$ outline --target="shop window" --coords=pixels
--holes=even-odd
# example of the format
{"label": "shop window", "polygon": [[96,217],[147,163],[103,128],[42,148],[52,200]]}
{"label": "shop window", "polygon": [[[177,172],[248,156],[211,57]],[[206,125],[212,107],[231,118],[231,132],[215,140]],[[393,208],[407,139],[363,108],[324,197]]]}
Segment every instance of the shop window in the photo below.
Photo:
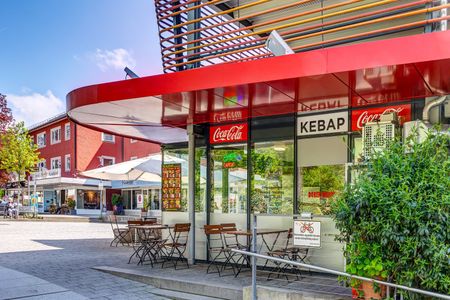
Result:
{"label": "shop window", "polygon": [[51,158],[51,167],[52,171],[54,169],[59,169],[61,166],[61,157],[54,157],[56,158]]}
{"label": "shop window", "polygon": [[138,141],[135,139],[130,139],[130,143],[135,143]]}
{"label": "shop window", "polygon": [[77,204],[77,208],[82,209],[100,209],[100,192],[95,190],[78,190]]}
{"label": "shop window", "polygon": [[299,172],[298,176],[299,198],[299,211],[311,213],[315,215],[329,215],[332,203],[336,197],[343,190],[345,181],[345,165],[347,161],[348,148],[346,136],[334,136],[330,137],[303,139],[298,141]]}
{"label": "shop window", "polygon": [[280,141],[276,142],[256,143],[252,152],[252,168],[254,174],[252,178],[251,201],[252,211],[267,214],[274,214],[289,215],[293,213],[294,183],[294,145],[293,141]]}
{"label": "shop window", "polygon": [[133,156],[129,158],[131,159],[129,160],[135,160],[139,158],[137,156]]}
{"label": "shop window", "polygon": [[64,128],[65,138],[66,142],[68,140],[70,140],[71,134],[71,130],[70,123],[66,123]]}
{"label": "shop window", "polygon": [[114,143],[115,141],[115,136],[111,134],[106,133],[102,133],[102,140],[103,142],[107,142]]}
{"label": "shop window", "polygon": [[36,138],[37,142],[37,144],[38,148],[42,148],[46,146],[46,133],[44,132],[37,134]]}
{"label": "shop window", "polygon": [[153,210],[160,210],[160,189],[151,189],[150,191],[149,189],[150,199],[150,209]]}
{"label": "shop window", "polygon": [[52,128],[50,132],[51,140],[52,141],[50,141],[52,145],[61,142],[61,127],[55,127],[57,128]]}

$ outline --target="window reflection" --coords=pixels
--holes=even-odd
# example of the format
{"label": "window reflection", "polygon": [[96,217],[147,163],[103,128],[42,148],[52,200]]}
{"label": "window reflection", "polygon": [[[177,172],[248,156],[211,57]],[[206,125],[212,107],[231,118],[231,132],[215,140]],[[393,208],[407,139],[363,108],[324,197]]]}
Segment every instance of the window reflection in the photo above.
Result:
{"label": "window reflection", "polygon": [[252,152],[252,166],[253,170],[252,187],[252,211],[261,213],[274,214],[292,214],[293,210],[294,174],[294,145],[292,141],[275,142],[257,143]]}

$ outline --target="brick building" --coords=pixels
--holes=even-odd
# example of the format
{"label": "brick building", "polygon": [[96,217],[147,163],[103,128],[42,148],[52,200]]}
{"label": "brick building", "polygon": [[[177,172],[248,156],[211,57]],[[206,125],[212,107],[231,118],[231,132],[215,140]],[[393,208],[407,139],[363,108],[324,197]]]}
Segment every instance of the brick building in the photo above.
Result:
{"label": "brick building", "polygon": [[[99,190],[104,190],[104,202],[109,207],[112,192],[120,192],[120,184],[102,181],[81,177],[80,172],[133,159],[141,158],[161,151],[159,145],[126,138],[93,130],[76,124],[70,121],[65,114],[61,114],[30,127],[29,132],[39,149],[41,160],[38,165],[38,170],[35,174],[36,189],[42,204],[40,209],[47,211],[50,204],[54,203],[60,205],[66,202],[68,198],[76,199],[78,213],[93,213],[100,208],[100,199],[102,194]],[[34,186],[34,181],[30,183]]]}

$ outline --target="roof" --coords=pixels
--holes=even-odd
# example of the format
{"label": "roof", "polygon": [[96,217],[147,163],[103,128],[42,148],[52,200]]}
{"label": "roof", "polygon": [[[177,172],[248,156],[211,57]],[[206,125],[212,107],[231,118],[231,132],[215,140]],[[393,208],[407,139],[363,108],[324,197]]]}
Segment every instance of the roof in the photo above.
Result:
{"label": "roof", "polygon": [[70,119],[85,126],[102,131],[159,143],[166,143],[186,141],[186,125],[214,122],[218,115],[231,115],[234,120],[244,120],[249,117],[277,115],[311,110],[320,101],[334,101],[340,107],[358,107],[376,104],[404,101],[411,99],[450,94],[450,77],[448,73],[450,66],[450,31],[443,31],[318,50],[245,62],[221,64],[179,72],[94,85],[80,88],[70,92],[67,96],[67,111]]}
{"label": "roof", "polygon": [[45,120],[38,123],[32,125],[28,127],[28,131],[34,131],[40,128],[45,127],[62,120],[66,118],[67,118],[67,116],[66,111],[55,116],[49,118]]}

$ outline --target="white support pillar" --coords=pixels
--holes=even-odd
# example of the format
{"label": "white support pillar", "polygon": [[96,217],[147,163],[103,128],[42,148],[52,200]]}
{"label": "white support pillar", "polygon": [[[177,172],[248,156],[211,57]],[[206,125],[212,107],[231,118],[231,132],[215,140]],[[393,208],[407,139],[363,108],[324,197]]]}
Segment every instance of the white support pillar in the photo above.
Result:
{"label": "white support pillar", "polygon": [[188,207],[189,223],[191,223],[191,228],[189,234],[189,254],[188,259],[190,264],[194,263],[195,253],[195,140],[194,129],[193,125],[187,125],[188,141]]}

